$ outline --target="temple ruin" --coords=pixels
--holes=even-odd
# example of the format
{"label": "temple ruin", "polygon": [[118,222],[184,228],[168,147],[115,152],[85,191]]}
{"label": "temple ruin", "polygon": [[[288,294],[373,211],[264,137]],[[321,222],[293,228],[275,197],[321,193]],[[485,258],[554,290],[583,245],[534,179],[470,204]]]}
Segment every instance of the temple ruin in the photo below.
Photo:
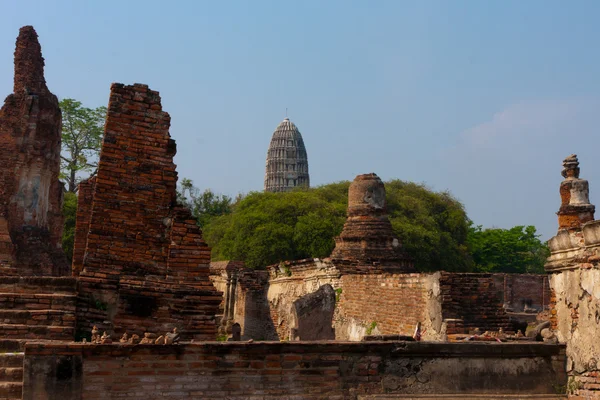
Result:
{"label": "temple ruin", "polygon": [[[234,322],[239,323],[245,339],[297,340],[299,331],[322,331],[321,340],[330,339],[332,331],[336,340],[360,340],[373,334],[411,336],[420,322],[424,332],[424,340],[444,341],[450,336],[463,336],[477,328],[483,331],[524,331],[528,323],[535,323],[538,312],[548,309],[550,294],[547,278],[542,275],[532,275],[436,272],[432,273],[416,273],[412,260],[403,252],[400,239],[394,236],[386,209],[385,186],[375,173],[358,175],[349,187],[347,220],[339,237],[335,239],[337,245],[329,258],[288,261],[266,267],[266,270],[251,270],[239,262],[215,262],[211,264],[211,280],[224,295],[225,312],[220,323],[222,332],[226,332]],[[336,293],[335,312],[330,314],[324,296],[316,296],[324,300],[316,308],[322,314],[311,313],[309,318],[298,318],[298,302],[317,292],[325,285],[331,286]],[[320,330],[311,327],[317,319],[322,324],[327,317],[330,324]]]}
{"label": "temple ruin", "polygon": [[[358,175],[350,187],[347,220],[330,258],[289,260],[254,271],[235,261],[210,262],[210,251],[191,213],[176,202],[175,142],[169,135],[170,116],[162,110],[160,94],[141,84],[112,84],[97,176],[80,184],[74,255],[70,277],[60,255],[61,187],[58,178],[58,157],[60,150],[60,109],[45,85],[40,47],[33,27],[23,27],[20,32],[15,53],[15,93],[8,97],[0,115],[0,323],[0,398],[62,400],[196,398],[225,399],[354,399],[433,398],[590,399],[599,397],[599,354],[600,276],[598,270],[600,237],[587,182],[579,177],[578,159],[573,154],[564,161],[558,234],[549,243],[552,253],[546,266],[549,275],[465,273],[416,273],[411,259],[403,252],[401,238],[394,236],[387,214],[384,183],[374,174]],[[513,331],[540,321],[529,338]],[[300,143],[279,143],[285,148]]]}

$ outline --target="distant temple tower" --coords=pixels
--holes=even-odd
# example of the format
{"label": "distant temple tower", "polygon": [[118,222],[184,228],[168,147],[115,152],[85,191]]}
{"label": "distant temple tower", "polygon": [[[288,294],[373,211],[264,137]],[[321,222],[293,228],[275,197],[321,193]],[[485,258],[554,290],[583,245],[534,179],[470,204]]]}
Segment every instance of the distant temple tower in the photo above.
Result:
{"label": "distant temple tower", "polygon": [[278,126],[273,134],[268,151],[266,162],[266,170],[264,184],[264,190],[271,192],[280,192],[289,191],[295,187],[301,186],[310,187],[307,154],[303,139],[300,132],[294,123],[293,123],[286,117]]}

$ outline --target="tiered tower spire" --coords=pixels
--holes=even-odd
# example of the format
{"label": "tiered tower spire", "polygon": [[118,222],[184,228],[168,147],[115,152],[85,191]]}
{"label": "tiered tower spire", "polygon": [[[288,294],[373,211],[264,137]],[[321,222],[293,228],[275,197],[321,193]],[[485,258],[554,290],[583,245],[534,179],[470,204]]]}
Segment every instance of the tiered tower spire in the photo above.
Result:
{"label": "tiered tower spire", "polygon": [[289,191],[296,187],[302,186],[306,187],[310,186],[307,153],[302,136],[296,125],[286,117],[278,126],[273,134],[268,151],[266,162],[266,169],[264,185],[264,190],[271,192],[280,192]]}

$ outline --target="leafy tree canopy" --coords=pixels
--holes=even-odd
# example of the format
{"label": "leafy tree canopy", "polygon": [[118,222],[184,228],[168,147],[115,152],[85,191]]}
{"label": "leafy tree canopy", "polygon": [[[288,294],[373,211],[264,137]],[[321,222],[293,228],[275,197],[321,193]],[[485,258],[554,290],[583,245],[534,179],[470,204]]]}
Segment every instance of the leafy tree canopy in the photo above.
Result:
{"label": "leafy tree canopy", "polygon": [[80,173],[94,174],[97,167],[98,155],[100,151],[106,114],[106,107],[100,107],[93,109],[83,107],[81,102],[68,98],[60,101],[59,105],[62,112],[62,142],[61,165],[61,179],[66,182],[67,191],[75,193],[80,179]]}
{"label": "leafy tree canopy", "polygon": [[181,181],[177,194],[179,202],[188,206],[197,220],[199,226],[204,227],[208,221],[217,216],[229,214],[232,210],[232,200],[229,196],[223,195],[218,195],[208,189],[201,193],[199,189],[194,186],[192,180],[185,178]]}
{"label": "leafy tree canopy", "polygon": [[[334,238],[341,232],[346,216],[348,181],[284,193],[253,192],[232,204],[230,213],[211,217],[204,221],[204,237],[213,248],[213,259],[233,259],[245,261],[249,267],[259,268],[284,260],[329,256],[335,245]],[[431,270],[465,271],[472,270],[472,263],[467,246],[467,235],[470,222],[461,204],[448,193],[434,193],[423,185],[394,180],[386,183],[389,214],[395,234],[402,240],[405,249],[415,260],[417,268],[424,271]]]}
{"label": "leafy tree canopy", "polygon": [[534,226],[516,226],[510,229],[484,229],[480,226],[472,226],[469,231],[468,242],[477,270],[483,272],[543,273],[545,260],[549,255],[549,250],[545,243],[541,242]]}

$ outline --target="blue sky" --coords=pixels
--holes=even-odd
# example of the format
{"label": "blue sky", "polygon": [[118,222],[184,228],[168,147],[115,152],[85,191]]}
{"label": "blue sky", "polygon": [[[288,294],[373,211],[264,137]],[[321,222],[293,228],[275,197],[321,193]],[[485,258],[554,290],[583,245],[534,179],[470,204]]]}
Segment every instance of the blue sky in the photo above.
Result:
{"label": "blue sky", "polygon": [[179,143],[176,161],[180,177],[189,177],[200,187],[231,195],[262,189],[266,153],[271,134],[289,108],[289,118],[297,124],[306,142],[312,185],[353,179],[356,174],[374,172],[386,180],[394,178],[425,183],[435,190],[448,190],[464,203],[471,220],[488,228],[534,224],[546,240],[556,232],[561,160],[573,152],[579,155],[583,177],[590,180],[592,202],[600,202],[599,120],[600,102],[599,1],[361,1],[101,1],[25,1],[0,0],[0,95],[12,92],[14,42],[20,26],[33,25],[39,34],[46,63],[46,78],[50,89],[60,98],[76,98],[91,108],[107,104],[110,82],[145,83],[162,94],[163,108],[172,115],[171,136]]}

